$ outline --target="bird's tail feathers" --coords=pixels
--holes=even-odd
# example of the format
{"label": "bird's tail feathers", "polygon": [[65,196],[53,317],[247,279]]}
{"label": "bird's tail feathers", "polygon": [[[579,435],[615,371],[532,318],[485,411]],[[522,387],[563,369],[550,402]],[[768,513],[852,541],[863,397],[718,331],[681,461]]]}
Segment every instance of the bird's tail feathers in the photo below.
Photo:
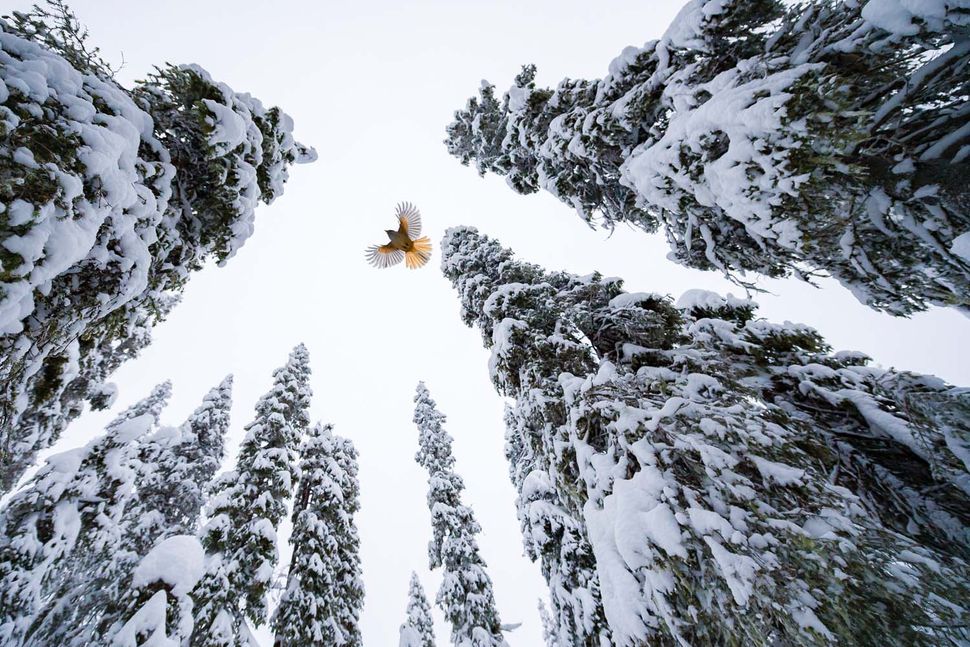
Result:
{"label": "bird's tail feathers", "polygon": [[410,269],[416,269],[424,266],[431,258],[432,245],[429,237],[425,236],[417,239],[413,241],[413,249],[405,254],[405,260],[406,266]]}

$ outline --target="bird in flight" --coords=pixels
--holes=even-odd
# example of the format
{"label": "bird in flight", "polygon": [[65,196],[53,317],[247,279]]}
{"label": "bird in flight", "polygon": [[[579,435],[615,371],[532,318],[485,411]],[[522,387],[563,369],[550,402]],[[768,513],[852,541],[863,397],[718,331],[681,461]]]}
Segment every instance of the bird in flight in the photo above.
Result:
{"label": "bird in flight", "polygon": [[431,240],[427,237],[420,237],[422,228],[420,214],[417,208],[408,202],[397,204],[397,209],[395,215],[398,221],[398,230],[384,230],[391,242],[381,245],[372,245],[366,251],[366,257],[369,263],[378,268],[390,267],[399,263],[403,260],[409,269],[414,269],[422,267],[431,259]]}

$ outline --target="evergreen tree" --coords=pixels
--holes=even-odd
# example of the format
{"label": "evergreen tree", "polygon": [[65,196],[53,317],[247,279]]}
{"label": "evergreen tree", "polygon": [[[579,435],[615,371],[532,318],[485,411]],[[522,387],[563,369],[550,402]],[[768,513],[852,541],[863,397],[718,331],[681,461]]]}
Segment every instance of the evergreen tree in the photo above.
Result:
{"label": "evergreen tree", "polygon": [[566,79],[553,89],[536,87],[534,66],[526,66],[500,102],[487,82],[448,127],[447,150],[465,164],[474,163],[480,173],[498,173],[520,194],[547,189],[591,224],[598,218],[609,228],[624,221],[652,233],[662,228],[671,247],[670,259],[689,267],[722,271],[740,282],[744,272],[808,279],[822,270],[840,281],[863,303],[898,316],[936,304],[970,310],[970,216],[966,210],[969,138],[966,97],[970,87],[970,46],[966,38],[966,10],[954,4],[931,3],[918,7],[883,1],[813,0],[792,5],[776,0],[690,0],[661,39],[623,51],[600,81]]}
{"label": "evergreen tree", "polygon": [[544,602],[540,599],[537,605],[541,623],[543,628],[543,637],[547,647],[559,647],[560,645],[557,634],[557,627],[550,614]]}
{"label": "evergreen tree", "polygon": [[452,644],[456,647],[477,647],[506,646],[486,566],[479,553],[476,536],[481,531],[470,508],[462,503],[463,480],[454,472],[454,459],[451,448],[452,438],[442,427],[446,417],[438,411],[424,384],[419,382],[415,399],[414,421],[419,431],[419,448],[415,460],[429,472],[428,506],[432,516],[433,539],[429,544],[430,568],[443,568],[442,583],[435,600],[452,626]]}
{"label": "evergreen tree", "polygon": [[400,642],[399,647],[435,647],[435,639],[430,607],[419,579],[416,573],[412,572],[409,587],[406,619],[400,628]]}
{"label": "evergreen tree", "polygon": [[[206,395],[200,407],[178,428],[161,429],[143,443],[139,453],[140,469],[137,500],[128,507],[124,548],[133,557],[126,566],[130,569],[138,556],[142,558],[133,578],[125,576],[117,579],[128,588],[100,600],[99,634],[105,631],[119,644],[135,639],[141,631],[161,631],[161,635],[186,639],[191,635],[192,621],[190,592],[201,574],[201,560],[188,559],[194,554],[198,540],[194,539],[207,488],[222,460],[225,435],[229,427],[231,403],[232,376],[228,376]],[[160,625],[149,622],[160,617]],[[179,551],[186,554],[186,558],[178,558]],[[180,537],[170,543],[166,540],[171,537]]]}
{"label": "evergreen tree", "polygon": [[[510,413],[511,472],[519,493],[520,516],[529,519],[544,513],[534,502],[548,495],[573,523],[591,548],[603,606],[616,645],[805,645],[828,644],[932,645],[967,639],[967,529],[970,525],[967,451],[970,434],[968,394],[929,377],[874,368],[858,353],[831,353],[817,333],[807,326],[757,321],[754,302],[692,290],[676,306],[662,295],[623,292],[620,279],[553,273],[514,259],[510,251],[470,228],[450,229],[443,243],[442,269],[460,293],[464,322],[478,326],[491,353],[491,375],[498,392],[515,400]],[[546,568],[561,642],[577,643],[563,621],[557,581]],[[542,557],[565,572],[564,552],[553,549]],[[527,534],[541,532],[542,525],[523,524]]]}
{"label": "evergreen tree", "polygon": [[286,587],[272,621],[277,647],[292,647],[311,645],[340,645],[358,647],[362,644],[358,622],[364,594],[359,557],[359,540],[353,517],[359,508],[359,490],[355,449],[350,441],[333,435],[331,425],[316,424],[309,432],[301,448],[300,479],[293,511],[292,554]]}
{"label": "evergreen tree", "polygon": [[267,621],[267,593],[278,557],[275,531],[284,517],[298,471],[297,459],[301,439],[309,427],[308,410],[311,396],[309,358],[306,348],[301,343],[292,351],[286,364],[274,372],[272,389],[257,402],[255,419],[249,424],[238,454],[236,469],[217,478],[212,488],[213,494],[208,506],[209,519],[202,531],[202,542],[206,551],[205,573],[191,593],[196,607],[192,644],[200,646],[234,646],[252,643],[247,617],[255,626]]}
{"label": "evergreen tree", "polygon": [[37,451],[50,445],[88,401],[94,409],[110,406],[113,388],[105,382],[112,371],[150,342],[151,327],[171,310],[188,278],[210,258],[224,264],[253,232],[254,208],[281,195],[289,164],[310,161],[316,154],[293,140],[290,117],[218,82],[197,66],[165,66],[131,89],[121,87],[87,40],[87,33],[60,0],[50,0],[49,5],[0,19],[0,80],[5,86],[0,128],[0,357],[0,491],[9,489],[33,461]]}
{"label": "evergreen tree", "polygon": [[163,428],[148,438],[140,448],[139,457],[142,468],[138,483],[138,497],[135,505],[130,508],[133,532],[131,532],[132,548],[138,555],[145,555],[154,543],[154,538],[163,535],[195,534],[205,499],[205,491],[222,461],[225,435],[229,429],[232,387],[232,376],[227,376],[221,383],[208,392],[199,408],[179,428]]}
{"label": "evergreen tree", "polygon": [[[0,515],[0,581],[3,587],[0,639],[12,645],[100,645],[160,589],[156,586],[132,583],[137,568],[159,539],[194,532],[202,505],[202,491],[217,467],[228,422],[231,377],[208,394],[202,406],[181,428],[158,428],[159,416],[172,390],[168,382],[158,385],[147,398],[133,405],[108,424],[105,435],[84,447],[53,457],[25,489],[14,496]],[[185,608],[186,596],[174,587],[173,609]],[[166,565],[175,574],[178,565]]]}
{"label": "evergreen tree", "polygon": [[86,446],[51,457],[34,479],[11,499],[0,514],[0,610],[0,643],[17,645],[81,644],[100,608],[93,598],[100,596],[105,585],[117,587],[120,568],[130,556],[124,545],[126,513],[134,500],[139,474],[138,454],[142,439],[158,424],[158,416],[170,394],[170,383],[157,385],[148,397],[132,406],[107,425],[105,434]]}
{"label": "evergreen tree", "polygon": [[[580,513],[571,511],[568,502],[563,500],[562,489],[553,485],[558,479],[557,472],[550,466],[557,465],[569,473],[568,456],[544,455],[545,450],[530,431],[542,415],[555,415],[554,406],[547,406],[545,411],[536,408],[527,419],[519,410],[509,408],[506,412],[506,456],[509,462],[510,475],[517,492],[517,509],[526,555],[540,564],[540,570],[549,585],[553,621],[559,628],[560,641],[571,647],[604,647],[612,644],[611,632],[603,608],[595,560]],[[557,430],[554,424],[546,423],[543,437],[554,446]]]}

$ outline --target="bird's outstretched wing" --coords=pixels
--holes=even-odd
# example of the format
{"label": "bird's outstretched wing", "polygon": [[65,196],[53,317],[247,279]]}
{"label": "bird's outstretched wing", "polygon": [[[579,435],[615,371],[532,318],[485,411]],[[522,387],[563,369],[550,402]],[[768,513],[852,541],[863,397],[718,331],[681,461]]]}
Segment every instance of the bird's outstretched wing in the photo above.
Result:
{"label": "bird's outstretched wing", "polygon": [[394,248],[389,245],[373,245],[366,249],[365,256],[368,262],[375,267],[380,268],[387,268],[402,262],[405,256],[404,252]]}
{"label": "bird's outstretched wing", "polygon": [[404,202],[397,205],[396,216],[398,220],[400,230],[413,240],[421,236],[422,226],[420,213],[414,205],[408,202]]}

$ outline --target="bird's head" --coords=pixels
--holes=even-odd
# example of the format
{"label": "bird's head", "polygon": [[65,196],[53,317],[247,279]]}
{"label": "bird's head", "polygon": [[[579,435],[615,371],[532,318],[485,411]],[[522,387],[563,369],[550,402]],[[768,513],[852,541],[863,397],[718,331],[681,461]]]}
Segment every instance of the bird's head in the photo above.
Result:
{"label": "bird's head", "polygon": [[396,230],[385,230],[386,235],[387,234],[389,239],[393,239],[395,234],[397,233]]}

